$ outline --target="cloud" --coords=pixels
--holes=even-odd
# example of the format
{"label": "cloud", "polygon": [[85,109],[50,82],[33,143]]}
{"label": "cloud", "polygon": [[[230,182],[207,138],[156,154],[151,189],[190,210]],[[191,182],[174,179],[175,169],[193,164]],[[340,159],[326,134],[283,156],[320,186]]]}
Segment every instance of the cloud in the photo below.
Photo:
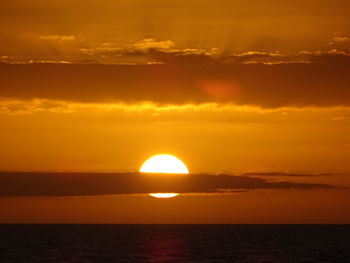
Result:
{"label": "cloud", "polygon": [[174,48],[175,44],[172,40],[157,40],[152,38],[142,39],[142,40],[130,43],[123,43],[104,42],[88,48],[84,47],[79,50],[82,54],[87,55],[96,60],[102,63],[115,64],[123,64],[127,63],[136,64],[149,64],[156,63],[160,64],[165,63],[187,63],[194,58],[200,57],[203,59],[195,60],[195,63],[210,63],[216,61],[214,56],[218,54],[219,50],[215,48],[208,49],[190,48],[184,48],[182,49]]}
{"label": "cloud", "polygon": [[[137,64],[159,63],[168,64],[199,64],[197,65],[222,63],[227,64],[254,64],[254,63],[271,65],[276,64],[303,63],[313,63],[318,61],[314,58],[319,58],[323,56],[349,56],[350,54],[345,48],[338,49],[334,45],[331,50],[313,51],[303,51],[287,54],[283,54],[278,51],[271,52],[250,50],[237,53],[233,53],[217,48],[175,48],[175,43],[170,40],[158,40],[150,38],[127,44],[117,44],[110,42],[105,42],[89,48],[81,48],[80,52],[91,57],[91,59],[98,61],[102,63],[106,62],[114,64],[123,63],[126,61]],[[337,42],[347,42],[347,37],[337,38]]]}
{"label": "cloud", "polygon": [[81,52],[91,54],[102,53],[106,54],[110,52],[115,54],[130,53],[138,52],[145,53],[151,50],[156,50],[165,51],[169,49],[174,46],[174,42],[170,40],[159,41],[155,39],[149,38],[145,39],[131,43],[125,44],[118,43],[120,44],[109,42],[104,42],[97,45],[88,49],[80,49]]}
{"label": "cloud", "polygon": [[341,36],[334,37],[332,41],[328,43],[329,50],[305,50],[283,53],[278,50],[272,51],[264,51],[258,48],[258,50],[241,49],[240,52],[233,52],[232,48],[228,47],[224,49],[215,47],[207,48],[192,46],[186,46],[178,47],[174,41],[169,39],[161,40],[153,38],[147,38],[136,41],[128,41],[117,39],[111,39],[108,41],[92,42],[91,39],[87,39],[81,35],[44,35],[29,34],[13,40],[14,42],[23,41],[29,41],[24,50],[18,54],[10,53],[14,50],[7,54],[4,50],[0,61],[17,64],[22,63],[32,63],[55,62],[66,61],[72,63],[126,64],[194,64],[198,65],[211,64],[268,64],[266,65],[297,63],[318,63],[329,62],[323,60],[321,56],[342,56],[349,57],[349,38],[345,36]]}
{"label": "cloud", "polygon": [[[13,60],[9,63],[14,64],[73,64],[69,61],[65,60],[39,60],[41,59],[35,60],[31,59],[29,60],[23,60],[21,61],[17,60]],[[0,63],[4,61],[4,58],[2,61],[0,59]],[[8,61],[9,61],[7,57],[5,60]]]}
{"label": "cloud", "polygon": [[167,52],[170,48],[174,46],[174,42],[170,40],[158,41],[149,37],[148,39],[144,39],[139,41],[128,44],[118,44],[110,42],[104,42],[97,45],[93,47],[87,48],[81,48],[80,50],[83,54],[94,55],[111,55],[119,57],[125,54],[145,54],[153,50],[154,51],[156,50],[162,52]]}
{"label": "cloud", "polygon": [[341,36],[337,35],[339,36],[334,36],[332,40],[328,43],[328,47],[329,46],[333,49],[341,50],[344,51],[349,52],[350,50],[350,37],[348,36],[341,35],[343,36]]}
{"label": "cloud", "polygon": [[144,52],[148,51],[152,49],[161,50],[165,50],[169,49],[174,46],[174,42],[170,40],[160,41],[155,40],[155,39],[150,38],[148,39],[144,39],[131,45],[130,49],[133,50],[144,51]]}
{"label": "cloud", "polygon": [[350,42],[350,38],[346,36],[336,36],[335,38],[334,36],[334,41],[337,42]]}
{"label": "cloud", "polygon": [[74,41],[76,40],[75,36],[71,35],[39,35],[38,38],[42,40],[58,42],[59,43]]}
{"label": "cloud", "polygon": [[264,108],[322,106],[350,106],[349,72],[350,56],[326,54],[318,56],[319,61],[330,61],[326,63],[282,64],[267,65],[261,64],[214,64],[198,65],[193,61],[204,59],[203,55],[175,59],[186,59],[188,63],[179,65],[175,64],[147,65],[51,64],[39,64],[17,65],[0,63],[0,78],[1,84],[0,97],[4,98],[61,100],[87,102],[114,102],[129,103],[150,102],[164,104],[232,103],[239,105],[253,105]]}
{"label": "cloud", "polygon": [[269,182],[261,178],[245,176],[199,174],[183,175],[159,175],[132,173],[29,173],[12,173],[0,172],[0,196],[72,196],[95,195],[120,194],[144,194],[156,192],[198,193],[222,193],[253,190],[258,189],[300,189],[331,188],[331,186],[321,184],[282,182]]}
{"label": "cloud", "polygon": [[308,177],[323,176],[327,176],[334,175],[329,173],[313,174],[305,174],[293,173],[277,172],[273,172],[265,173],[267,172],[263,172],[261,173],[246,173],[242,175],[245,176],[255,176],[262,177],[266,176],[281,177]]}
{"label": "cloud", "polygon": [[332,40],[332,41],[329,42],[328,45],[334,45],[349,44],[350,42],[350,37],[346,36],[334,36]]}

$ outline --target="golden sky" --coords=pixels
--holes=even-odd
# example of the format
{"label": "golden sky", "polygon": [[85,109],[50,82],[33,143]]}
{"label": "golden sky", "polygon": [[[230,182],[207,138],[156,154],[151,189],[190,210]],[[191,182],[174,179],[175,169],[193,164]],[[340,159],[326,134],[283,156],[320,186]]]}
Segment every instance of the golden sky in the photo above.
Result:
{"label": "golden sky", "polygon": [[[278,1],[236,0],[201,1],[197,0],[175,1],[140,0],[97,1],[65,0],[4,0],[0,7],[0,168],[0,222],[193,223],[349,223],[350,145],[350,2],[343,0]],[[134,175],[148,157],[160,153],[173,154],[185,162],[191,174],[179,185],[171,179],[164,184],[183,194],[175,198],[160,201],[146,195],[150,189],[147,182]]]}

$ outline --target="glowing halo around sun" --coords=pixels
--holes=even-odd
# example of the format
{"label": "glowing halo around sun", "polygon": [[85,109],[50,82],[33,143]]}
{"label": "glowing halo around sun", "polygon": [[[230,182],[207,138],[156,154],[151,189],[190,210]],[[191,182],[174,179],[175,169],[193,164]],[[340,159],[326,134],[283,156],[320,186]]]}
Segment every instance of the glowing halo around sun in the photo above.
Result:
{"label": "glowing halo around sun", "polygon": [[[184,163],[179,159],[173,155],[165,154],[158,154],[160,155],[155,155],[151,157],[144,162],[138,172],[145,173],[151,173],[172,174],[187,174],[189,173],[188,169]],[[178,193],[150,193],[149,195],[153,197],[160,198],[170,198],[179,195]]]}

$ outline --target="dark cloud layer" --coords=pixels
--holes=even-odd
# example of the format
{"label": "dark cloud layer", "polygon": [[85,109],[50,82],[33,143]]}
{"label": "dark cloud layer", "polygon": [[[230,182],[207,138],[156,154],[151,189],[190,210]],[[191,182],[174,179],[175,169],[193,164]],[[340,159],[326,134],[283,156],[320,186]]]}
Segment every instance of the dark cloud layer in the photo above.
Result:
{"label": "dark cloud layer", "polygon": [[242,175],[245,176],[265,176],[282,177],[307,177],[324,176],[329,176],[333,175],[329,173],[311,174],[301,174],[293,173],[275,172],[270,172],[268,173],[246,173]]}
{"label": "dark cloud layer", "polygon": [[0,63],[0,97],[27,99],[41,98],[88,102],[110,102],[115,101],[128,103],[144,101],[179,104],[184,103],[229,102],[243,105],[247,104],[265,107],[300,106],[319,106],[350,105],[350,60],[345,56],[335,62],[302,64],[298,63],[270,65],[258,64],[221,64],[195,65],[191,64],[143,65],[100,65],[96,64],[84,65],[33,64],[17,65]]}
{"label": "dark cloud layer", "polygon": [[257,178],[245,176],[197,174],[187,175],[162,175],[131,173],[10,173],[2,172],[0,175],[0,196],[72,196],[95,195],[120,194],[142,194],[158,192],[199,193],[214,193],[244,191],[256,189],[301,189],[330,188],[331,186],[319,184],[283,182],[269,182],[261,178]]}

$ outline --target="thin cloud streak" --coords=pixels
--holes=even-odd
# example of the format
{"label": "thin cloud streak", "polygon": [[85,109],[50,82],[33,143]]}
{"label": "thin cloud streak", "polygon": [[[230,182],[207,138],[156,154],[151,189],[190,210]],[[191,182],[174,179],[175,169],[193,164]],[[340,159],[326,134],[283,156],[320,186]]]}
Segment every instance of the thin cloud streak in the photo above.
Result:
{"label": "thin cloud streak", "polygon": [[264,172],[260,173],[256,172],[257,173],[244,173],[243,176],[253,176],[262,177],[266,176],[281,177],[308,177],[327,176],[331,176],[335,174],[328,173],[310,174],[287,173],[283,172],[270,172],[268,173]]}
{"label": "thin cloud streak", "polygon": [[[94,103],[74,102],[61,100],[39,99],[25,100],[6,98],[0,98],[0,113],[6,113],[15,115],[20,114],[33,114],[37,112],[68,113],[97,112],[142,112],[154,113],[158,114],[165,113],[177,112],[181,113],[186,112],[200,112],[211,111],[220,113],[231,112],[268,114],[271,113],[278,113],[284,115],[288,114],[285,112],[301,112],[305,111],[316,112],[321,111],[325,113],[336,112],[342,113],[350,111],[350,107],[343,107],[339,106],[329,107],[292,107],[270,108],[262,108],[257,106],[245,105],[239,105],[228,103],[215,103],[185,104],[178,105],[176,104],[158,104],[150,102],[130,103]],[[343,120],[344,116],[338,116],[333,120]]]}

